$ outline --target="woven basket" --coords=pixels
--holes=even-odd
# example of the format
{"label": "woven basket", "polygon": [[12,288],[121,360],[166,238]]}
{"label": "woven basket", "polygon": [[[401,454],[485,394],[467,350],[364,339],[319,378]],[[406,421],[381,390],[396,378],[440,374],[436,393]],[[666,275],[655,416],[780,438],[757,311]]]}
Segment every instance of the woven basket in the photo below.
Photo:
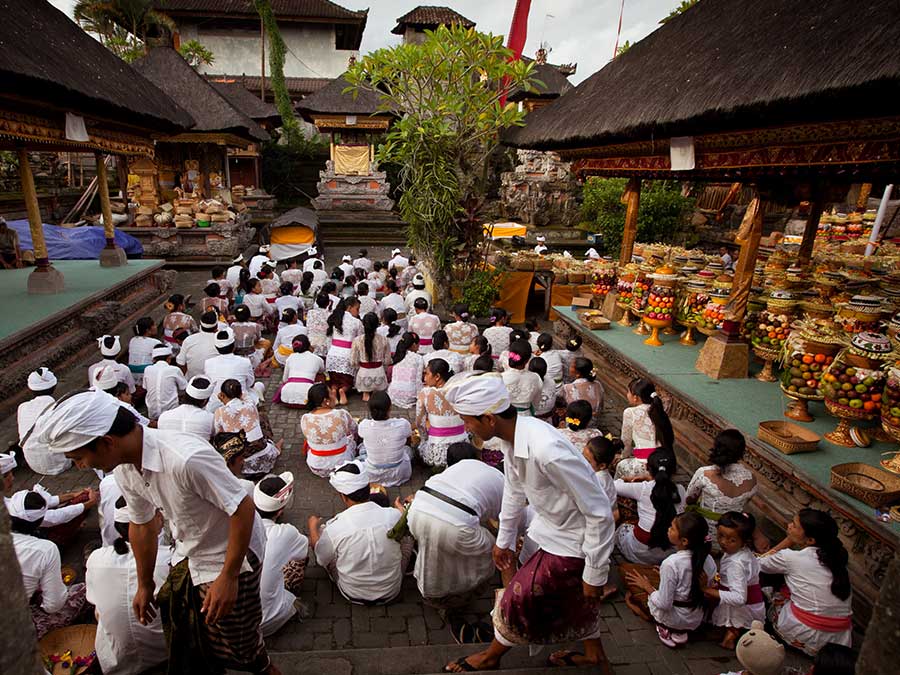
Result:
{"label": "woven basket", "polygon": [[815,451],[818,447],[820,436],[809,430],[793,423],[777,420],[765,421],[759,424],[757,437],[785,454],[791,454]]}
{"label": "woven basket", "polygon": [[549,271],[553,269],[553,265],[552,260],[545,258],[539,258],[534,261],[534,271]]}
{"label": "woven basket", "polygon": [[609,330],[611,326],[610,320],[605,317],[598,315],[583,315],[581,318],[581,323],[586,327],[592,330]]}
{"label": "woven basket", "polygon": [[[87,657],[93,653],[97,628],[96,624],[78,624],[54,630],[46,634],[39,642],[39,649],[44,660],[49,659],[52,655],[60,656],[70,650],[74,658]],[[64,668],[62,664],[58,663],[50,669],[52,674],[63,673],[83,673],[89,666],[80,667],[76,669]]]}
{"label": "woven basket", "polygon": [[864,463],[852,462],[833,466],[831,470],[831,487],[847,494],[875,508],[880,508],[900,500],[900,477]]}
{"label": "woven basket", "polygon": [[581,284],[585,283],[586,279],[586,275],[582,272],[572,272],[571,270],[568,274],[568,280],[570,284]]}

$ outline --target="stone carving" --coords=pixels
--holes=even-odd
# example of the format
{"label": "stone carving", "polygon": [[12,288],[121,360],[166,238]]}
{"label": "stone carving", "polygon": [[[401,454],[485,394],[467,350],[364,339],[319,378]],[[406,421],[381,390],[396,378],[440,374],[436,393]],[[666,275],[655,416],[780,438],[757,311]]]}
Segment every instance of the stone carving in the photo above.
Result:
{"label": "stone carving", "polygon": [[234,258],[246,249],[253,237],[255,231],[248,224],[248,216],[242,213],[235,222],[227,223],[214,223],[208,228],[141,227],[121,228],[138,239],[144,248],[144,255],[148,257],[174,259],[186,257]]}
{"label": "stone carving", "polygon": [[556,153],[527,150],[517,150],[518,163],[513,172],[502,172],[500,190],[502,214],[507,219],[530,224],[571,226],[577,222],[579,209],[575,199],[579,190],[577,182],[570,172],[570,163],[562,161]]}
{"label": "stone carving", "polygon": [[336,210],[390,212],[393,208],[394,203],[389,196],[390,189],[386,172],[378,171],[376,163],[371,163],[368,175],[352,175],[336,174],[333,160],[327,160],[325,171],[320,171],[320,180],[317,185],[318,195],[312,202],[317,210]]}

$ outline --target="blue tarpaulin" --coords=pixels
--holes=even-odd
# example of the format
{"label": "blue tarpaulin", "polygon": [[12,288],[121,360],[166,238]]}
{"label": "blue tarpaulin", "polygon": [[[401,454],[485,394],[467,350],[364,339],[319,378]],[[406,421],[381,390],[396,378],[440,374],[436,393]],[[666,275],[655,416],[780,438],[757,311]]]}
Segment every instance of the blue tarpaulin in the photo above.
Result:
{"label": "blue tarpaulin", "polygon": [[[103,226],[85,226],[69,228],[47,224],[43,224],[44,237],[47,245],[49,258],[53,260],[99,259],[100,252],[106,244]],[[115,243],[124,250],[129,258],[143,255],[143,247],[135,237],[115,229]],[[33,250],[33,245],[28,220],[8,220],[7,224],[18,233],[20,250]]]}

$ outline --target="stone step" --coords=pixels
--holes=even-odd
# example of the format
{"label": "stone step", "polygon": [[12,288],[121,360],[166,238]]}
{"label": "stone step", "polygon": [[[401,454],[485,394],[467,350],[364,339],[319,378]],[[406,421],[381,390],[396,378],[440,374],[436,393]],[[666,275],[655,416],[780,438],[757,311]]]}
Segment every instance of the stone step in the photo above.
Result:
{"label": "stone step", "polygon": [[[482,650],[487,645],[428,645],[422,646],[324,651],[270,652],[273,661],[284,675],[429,675],[441,672],[446,664],[462,656]],[[517,648],[510,651],[503,659],[501,672],[507,675],[542,675],[560,670],[548,665],[547,660],[552,650],[548,648],[531,658],[527,648]],[[598,673],[597,668],[581,667],[566,668],[564,672],[577,674]]]}

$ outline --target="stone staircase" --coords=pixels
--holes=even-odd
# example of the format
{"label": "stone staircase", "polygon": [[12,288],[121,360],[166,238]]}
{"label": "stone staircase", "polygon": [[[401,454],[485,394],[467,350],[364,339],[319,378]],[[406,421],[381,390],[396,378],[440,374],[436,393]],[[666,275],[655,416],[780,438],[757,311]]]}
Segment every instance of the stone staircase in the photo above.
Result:
{"label": "stone staircase", "polygon": [[320,224],[319,239],[325,248],[343,248],[365,246],[398,246],[405,247],[406,243],[405,224],[396,214],[386,212],[318,211]]}

